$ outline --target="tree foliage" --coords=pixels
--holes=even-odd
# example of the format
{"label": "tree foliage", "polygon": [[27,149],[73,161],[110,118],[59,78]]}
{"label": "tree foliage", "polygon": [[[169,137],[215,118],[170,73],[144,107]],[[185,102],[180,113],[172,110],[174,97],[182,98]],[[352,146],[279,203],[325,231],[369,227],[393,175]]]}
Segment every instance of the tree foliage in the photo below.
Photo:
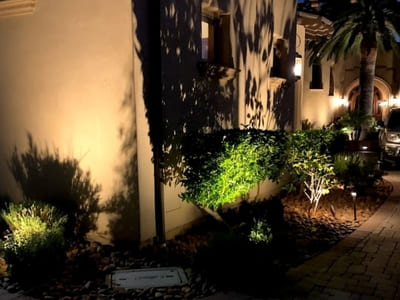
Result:
{"label": "tree foliage", "polygon": [[[310,41],[308,47],[311,52],[310,58],[310,62],[324,58],[337,60],[344,57],[349,54],[360,53],[361,47],[365,48],[368,52],[377,47],[382,50],[387,51],[398,48],[396,39],[399,35],[399,8],[397,2],[393,0],[360,0],[349,4],[349,1],[342,1],[343,3],[338,6],[338,1],[326,1],[324,10],[330,12],[330,17],[334,18],[333,21],[334,32],[331,36],[319,41]],[[331,11],[338,13],[335,17]]]}
{"label": "tree foliage", "polygon": [[[351,3],[340,1],[344,5],[340,5],[335,1],[327,1],[324,6],[332,9],[330,16],[334,17],[333,23],[334,31],[332,35],[321,40],[313,40],[308,42],[308,49],[310,52],[310,64],[323,58],[332,59],[336,61],[340,58],[346,57],[349,54],[355,54],[360,55],[360,97],[358,109],[364,114],[372,115],[373,90],[378,49],[381,52],[398,49],[396,38],[399,38],[399,20],[400,16],[398,3],[394,0],[359,0]],[[332,14],[340,8],[340,13],[337,15]]]}

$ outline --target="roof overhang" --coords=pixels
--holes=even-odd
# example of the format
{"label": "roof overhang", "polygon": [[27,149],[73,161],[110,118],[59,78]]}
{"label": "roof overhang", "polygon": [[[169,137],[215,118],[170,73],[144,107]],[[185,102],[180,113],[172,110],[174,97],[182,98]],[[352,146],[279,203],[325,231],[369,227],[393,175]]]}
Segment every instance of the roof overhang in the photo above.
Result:
{"label": "roof overhang", "polygon": [[305,26],[305,35],[307,40],[319,40],[324,39],[332,35],[333,31],[333,26],[331,21],[324,17],[319,15],[305,12],[297,11],[297,24]]}

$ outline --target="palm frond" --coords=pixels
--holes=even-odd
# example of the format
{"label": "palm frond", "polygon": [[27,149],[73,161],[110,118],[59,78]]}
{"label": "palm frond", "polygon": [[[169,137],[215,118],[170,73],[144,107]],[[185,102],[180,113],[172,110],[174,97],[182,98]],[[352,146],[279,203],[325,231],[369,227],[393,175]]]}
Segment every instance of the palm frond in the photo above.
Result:
{"label": "palm frond", "polygon": [[[361,44],[368,52],[377,47],[382,51],[395,50],[399,47],[395,39],[400,37],[400,12],[398,1],[390,0],[360,0],[348,6],[344,6],[344,10],[340,15],[336,17],[333,23],[334,31],[332,35],[323,40],[310,42],[306,45],[310,53],[309,60],[310,64],[323,58],[332,59],[336,61],[340,58],[361,50]],[[335,5],[335,1],[329,2],[325,5]]]}

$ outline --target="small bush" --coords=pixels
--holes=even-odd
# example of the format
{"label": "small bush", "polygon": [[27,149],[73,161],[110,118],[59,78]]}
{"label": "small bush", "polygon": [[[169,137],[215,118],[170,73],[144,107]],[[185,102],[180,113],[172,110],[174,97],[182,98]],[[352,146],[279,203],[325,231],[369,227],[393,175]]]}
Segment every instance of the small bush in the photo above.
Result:
{"label": "small bush", "polygon": [[343,115],[338,121],[342,132],[347,135],[349,140],[359,140],[361,135],[361,131],[363,128],[367,130],[367,134],[371,134],[375,132],[379,131],[380,127],[378,126],[377,122],[374,117],[364,114],[358,111],[351,111]]}
{"label": "small bush", "polygon": [[[341,138],[341,134],[338,130],[324,129],[309,129],[305,130],[301,130],[293,132],[289,136],[289,140],[287,148],[290,154],[295,154],[300,152],[304,153],[308,151],[312,151],[317,153],[322,154],[332,155],[336,153],[337,149],[336,141]],[[289,158],[291,158],[289,154]]]}
{"label": "small bush", "polygon": [[249,241],[254,243],[257,244],[261,243],[265,244],[269,244],[272,241],[273,237],[271,228],[267,222],[263,220],[254,220],[254,222],[249,235]]}
{"label": "small bush", "polygon": [[182,199],[209,208],[216,210],[224,204],[233,202],[240,196],[244,195],[254,186],[265,179],[278,180],[285,161],[285,133],[276,131],[246,130],[226,130],[210,134],[188,136],[183,146],[186,167],[184,173],[185,178],[181,181],[187,190],[181,194]]}
{"label": "small bush", "polygon": [[[11,201],[11,200],[9,196],[5,194],[0,194],[0,211],[2,211],[6,209]],[[8,228],[8,226],[7,224],[1,215],[0,216],[0,234],[5,232]]]}
{"label": "small bush", "polygon": [[10,169],[17,183],[20,187],[23,193],[25,200],[32,201],[38,201],[52,205],[68,216],[68,220],[66,226],[66,236],[82,238],[88,231],[96,229],[96,222],[99,211],[99,198],[100,186],[92,183],[90,173],[82,171],[77,160],[68,158],[62,160],[56,150],[52,154],[49,149],[39,150],[37,146],[34,142],[32,136],[28,134],[28,143],[29,147],[27,151],[21,153],[15,148],[8,163]]}
{"label": "small bush", "polygon": [[[336,150],[334,143],[339,136],[338,132],[334,130],[324,129],[320,130],[310,130],[296,131],[289,136],[288,151],[288,159],[286,169],[291,178],[294,183],[300,184],[302,190],[303,190],[315,212],[317,208],[320,199],[323,195],[328,193],[335,183],[334,178],[332,153],[333,155]],[[288,190],[292,190],[294,186],[291,182],[287,187]]]}
{"label": "small bush", "polygon": [[1,244],[1,248],[4,253],[4,257],[9,267],[9,273],[12,278],[24,284],[32,283],[38,280],[47,278],[57,273],[61,268],[65,260],[65,245],[63,233],[66,217],[59,215],[54,207],[35,203],[29,205],[12,203],[7,211],[3,211],[2,216],[9,226],[11,232]]}
{"label": "small bush", "polygon": [[369,161],[363,158],[357,153],[344,153],[335,155],[334,164],[334,171],[339,181],[346,187],[352,186],[361,192],[364,188],[368,186],[372,186],[375,180],[380,176],[377,172],[375,168],[375,162]]}

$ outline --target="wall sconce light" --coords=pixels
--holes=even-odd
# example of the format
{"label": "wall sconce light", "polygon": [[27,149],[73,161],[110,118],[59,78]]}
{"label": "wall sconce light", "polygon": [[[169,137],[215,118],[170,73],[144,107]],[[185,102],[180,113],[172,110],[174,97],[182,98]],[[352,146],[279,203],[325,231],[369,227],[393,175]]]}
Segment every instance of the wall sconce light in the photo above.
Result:
{"label": "wall sconce light", "polygon": [[333,101],[334,106],[337,108],[342,106],[347,107],[349,106],[349,101],[342,96],[341,98],[334,98]]}
{"label": "wall sconce light", "polygon": [[393,97],[389,98],[388,104],[390,105],[388,106],[396,106],[400,105],[400,99],[399,99],[394,95]]}
{"label": "wall sconce light", "polygon": [[294,75],[296,76],[296,80],[299,80],[301,78],[302,72],[302,66],[303,62],[302,57],[299,53],[296,52],[295,62],[294,69]]}

